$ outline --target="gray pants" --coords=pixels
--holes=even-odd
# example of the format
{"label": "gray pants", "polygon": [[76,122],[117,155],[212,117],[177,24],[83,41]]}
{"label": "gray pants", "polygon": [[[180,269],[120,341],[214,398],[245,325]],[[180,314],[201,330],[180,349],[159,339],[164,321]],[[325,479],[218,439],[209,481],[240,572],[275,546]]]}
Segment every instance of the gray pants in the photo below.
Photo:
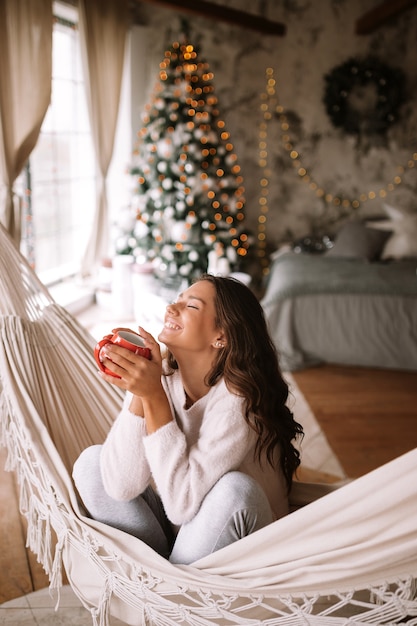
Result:
{"label": "gray pants", "polygon": [[116,501],[107,495],[102,482],[100,468],[100,445],[95,445],[84,450],[74,465],[73,476],[76,487],[89,515],[94,519],[124,531],[140,539],[173,563],[189,564],[265,526],[273,521],[271,508],[264,492],[257,482],[247,475],[235,470],[222,476],[205,497],[195,517],[189,522],[182,525],[175,538],[159,497],[151,486],[141,495],[127,502]]}

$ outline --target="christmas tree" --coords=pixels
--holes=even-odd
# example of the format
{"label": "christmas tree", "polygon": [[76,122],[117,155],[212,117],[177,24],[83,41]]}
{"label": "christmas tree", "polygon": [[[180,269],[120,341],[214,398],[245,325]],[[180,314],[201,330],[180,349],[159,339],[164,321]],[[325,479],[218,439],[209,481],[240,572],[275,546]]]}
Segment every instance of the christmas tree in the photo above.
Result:
{"label": "christmas tree", "polygon": [[213,84],[213,75],[207,63],[198,59],[198,55],[192,44],[175,42],[160,64],[159,78],[143,116],[143,128],[139,131],[130,172],[134,178],[135,184],[130,210],[135,214],[133,226],[127,236],[119,238],[118,253],[132,253],[138,262],[152,262],[156,276],[168,284],[191,280],[202,272],[211,271],[225,274],[238,268],[249,247],[248,237],[243,230],[244,187],[239,165],[230,137],[220,116]]}

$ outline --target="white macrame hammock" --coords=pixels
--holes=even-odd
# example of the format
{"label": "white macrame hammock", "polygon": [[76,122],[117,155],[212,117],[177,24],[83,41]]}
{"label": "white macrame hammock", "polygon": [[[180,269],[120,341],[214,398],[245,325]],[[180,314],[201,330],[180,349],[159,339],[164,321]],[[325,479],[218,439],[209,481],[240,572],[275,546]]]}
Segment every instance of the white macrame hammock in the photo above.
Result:
{"label": "white macrame hammock", "polygon": [[82,449],[91,444],[102,442],[122,402],[121,394],[98,378],[92,352],[94,340],[65,310],[55,303],[4,231],[0,226],[0,362],[2,442],[9,450],[7,468],[18,472],[21,509],[28,519],[28,543],[49,575],[51,590],[62,586],[62,565],[76,595],[91,613],[94,625],[108,625],[111,614],[131,625],[182,626],[236,625],[247,626],[343,625],[417,623],[417,451],[410,452],[388,464],[317,499],[317,487],[296,485],[294,497],[313,501],[258,532],[211,555],[190,566],[172,565],[136,538],[85,517],[77,498],[71,478],[72,464]]}

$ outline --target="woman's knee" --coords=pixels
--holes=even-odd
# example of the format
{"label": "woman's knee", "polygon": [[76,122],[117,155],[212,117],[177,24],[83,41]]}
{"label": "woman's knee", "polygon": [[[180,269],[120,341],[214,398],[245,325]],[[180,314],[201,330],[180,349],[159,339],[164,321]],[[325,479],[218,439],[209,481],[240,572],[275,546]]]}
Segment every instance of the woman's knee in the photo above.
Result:
{"label": "woman's knee", "polygon": [[264,491],[256,480],[250,476],[242,472],[236,471],[231,471],[221,477],[211,490],[215,493],[218,492],[219,496],[224,502],[228,502],[232,507],[236,505],[239,509],[248,507],[263,508],[270,508],[269,502]]}
{"label": "woman's knee", "polygon": [[273,519],[272,511],[267,497],[264,491],[257,481],[250,476],[238,471],[231,471],[221,477],[206,496],[203,501],[197,516],[206,520],[213,519],[222,524],[236,516],[244,515],[248,519],[253,519],[252,525],[257,528],[270,523]]}
{"label": "woman's knee", "polygon": [[81,497],[86,490],[89,491],[97,487],[102,488],[102,481],[100,467],[100,457],[102,445],[93,445],[83,450],[82,452],[74,463],[72,477]]}
{"label": "woman's knee", "polygon": [[220,479],[215,487],[218,491],[215,503],[220,504],[223,514],[224,529],[219,537],[217,548],[243,537],[273,522],[273,514],[267,497],[264,491],[257,481],[250,476],[241,472],[235,471],[226,474]]}

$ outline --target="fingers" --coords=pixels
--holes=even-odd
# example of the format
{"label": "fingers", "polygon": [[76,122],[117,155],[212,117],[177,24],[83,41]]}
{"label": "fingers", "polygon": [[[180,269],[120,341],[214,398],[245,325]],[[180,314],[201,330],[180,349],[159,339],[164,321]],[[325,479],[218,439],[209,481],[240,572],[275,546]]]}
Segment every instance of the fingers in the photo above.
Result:
{"label": "fingers", "polygon": [[130,366],[142,363],[137,359],[144,359],[144,357],[136,354],[127,348],[109,343],[104,346],[101,351],[102,361],[103,365],[109,369],[114,369],[108,365],[116,365],[125,369]]}
{"label": "fingers", "polygon": [[121,328],[113,329],[113,333],[123,331],[134,332],[142,338],[146,347],[150,349],[152,354],[151,360],[133,352],[126,348],[110,342],[105,344],[102,348],[100,354],[102,364],[106,369],[115,374],[112,376],[107,372],[100,372],[101,377],[106,380],[139,396],[144,384],[148,386],[156,377],[160,380],[162,358],[159,344],[151,334],[141,327],[139,327],[139,333],[126,328]]}
{"label": "fingers", "polygon": [[143,367],[149,362],[147,358],[134,354],[130,350],[116,346],[110,345],[105,347],[102,361],[105,371],[99,370],[100,376],[105,380],[115,385],[124,389],[129,389],[132,385],[136,386],[141,379],[144,373]]}
{"label": "fingers", "polygon": [[160,345],[157,340],[153,336],[153,335],[148,332],[139,325],[139,333],[144,341],[146,347],[150,349],[152,353],[152,359],[156,359],[157,361],[161,361],[161,352]]}
{"label": "fingers", "polygon": [[103,364],[106,369],[105,373],[99,369],[99,375],[106,381],[124,390],[130,391],[134,395],[140,397],[147,391],[155,386],[155,380],[160,383],[161,373],[161,365],[153,360],[149,360],[143,356],[137,355],[129,350],[112,344],[108,344],[103,348],[104,353]]}
{"label": "fingers", "polygon": [[110,383],[121,388],[125,387],[120,376],[118,375],[111,375],[99,369],[97,372],[101,378],[105,381]]}
{"label": "fingers", "polygon": [[151,348],[153,345],[157,345],[157,342],[151,333],[147,332],[143,327],[139,326],[138,328],[139,332],[139,334],[144,340],[147,346],[147,347]]}

